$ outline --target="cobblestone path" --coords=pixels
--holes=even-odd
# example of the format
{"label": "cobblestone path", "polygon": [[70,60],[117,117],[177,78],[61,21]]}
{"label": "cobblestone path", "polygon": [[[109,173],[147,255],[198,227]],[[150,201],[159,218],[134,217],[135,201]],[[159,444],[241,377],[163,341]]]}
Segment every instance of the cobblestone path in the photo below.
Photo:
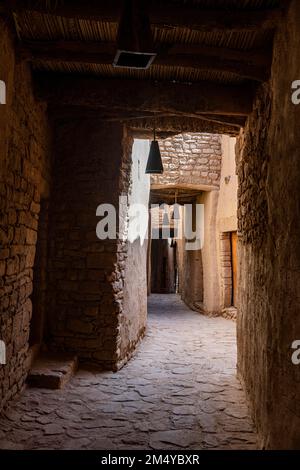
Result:
{"label": "cobblestone path", "polygon": [[209,318],[189,310],[176,295],[151,295],[149,302],[149,314],[147,335],[139,347],[135,357],[118,373],[97,373],[80,370],[64,390],[53,391],[40,389],[28,389],[17,399],[0,419],[0,448],[19,449],[208,449],[256,449],[256,437],[245,401],[244,393],[236,376],[235,322],[221,318]]}

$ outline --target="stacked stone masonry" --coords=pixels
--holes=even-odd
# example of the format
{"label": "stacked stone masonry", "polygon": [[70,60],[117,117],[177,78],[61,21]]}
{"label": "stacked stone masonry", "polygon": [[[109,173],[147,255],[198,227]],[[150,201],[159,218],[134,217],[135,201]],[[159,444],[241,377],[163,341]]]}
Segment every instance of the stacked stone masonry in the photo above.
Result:
{"label": "stacked stone masonry", "polygon": [[32,312],[33,270],[35,255],[41,198],[48,198],[50,183],[50,139],[44,106],[36,102],[33,96],[30,72],[26,65],[16,63],[13,46],[13,40],[4,23],[0,19],[0,53],[1,71],[0,79],[5,81],[7,90],[6,105],[0,105],[0,127],[1,131],[0,148],[0,338],[6,344],[6,365],[0,365],[0,408],[22,389],[29,368],[29,341],[30,323]]}
{"label": "stacked stone masonry", "polygon": [[48,304],[48,312],[51,350],[77,353],[81,361],[92,363],[106,369],[115,368],[126,359],[135,344],[129,344],[122,336],[126,330],[126,318],[123,314],[123,294],[127,256],[127,244],[118,239],[98,240],[95,227],[100,220],[96,215],[97,207],[101,204],[111,204],[115,207],[117,217],[119,209],[119,195],[128,193],[130,189],[130,177],[132,138],[126,138],[122,124],[103,124],[100,119],[57,120],[55,127],[55,144],[56,158],[54,166],[54,179],[56,189],[51,202],[50,217],[50,239]]}
{"label": "stacked stone masonry", "polygon": [[221,271],[222,292],[223,296],[222,301],[222,307],[227,308],[232,305],[232,270],[231,249],[230,232],[224,232],[220,234],[220,247],[221,267],[220,265]]}
{"label": "stacked stone masonry", "polygon": [[30,70],[26,64],[15,63],[13,40],[5,26],[1,24],[0,45],[1,63],[5,64],[0,77],[7,85],[7,105],[1,105],[0,121],[1,129],[0,151],[1,183],[0,215],[1,219],[0,236],[0,339],[6,346],[6,365],[0,365],[0,409],[23,388],[33,356],[32,344],[51,350],[75,353],[81,361],[92,363],[102,368],[117,369],[130,357],[146,328],[137,311],[129,321],[124,310],[124,284],[130,282],[130,268],[126,271],[128,245],[118,239],[100,241],[96,235],[96,226],[100,219],[96,215],[97,206],[103,202],[114,204],[118,217],[119,195],[130,193],[132,139],[121,124],[104,124],[100,119],[63,119],[57,115],[55,120],[49,121],[46,106],[35,101]]}
{"label": "stacked stone masonry", "polygon": [[218,188],[220,179],[222,152],[221,147],[221,135],[199,133],[181,134],[159,141],[160,149],[164,167],[164,175],[152,176],[151,181],[152,184],[174,185],[182,184],[187,185],[206,185]]}
{"label": "stacked stone masonry", "polygon": [[291,98],[291,83],[299,74],[300,51],[299,46],[300,30],[299,26],[300,4],[297,0],[292,0],[288,14],[275,36],[271,80],[259,88],[254,108],[238,141],[237,164],[239,183],[239,201],[238,214],[240,279],[239,285],[238,346],[238,370],[244,382],[259,434],[261,447],[275,449],[300,449],[300,366],[293,364],[291,345],[300,335],[299,297],[300,251],[299,245],[300,225],[299,187],[300,171],[299,149],[300,145],[299,122],[299,106],[293,104]]}
{"label": "stacked stone masonry", "polygon": [[[48,329],[47,347],[57,350],[76,352],[80,359],[110,369],[117,368],[127,360],[145,328],[138,320],[129,322],[124,309],[124,283],[132,280],[124,276],[128,263],[128,245],[118,240],[99,241],[96,237],[96,207],[103,202],[118,205],[118,196],[130,189],[130,142],[119,123],[104,124],[97,118],[56,121],[54,140],[51,138],[45,106],[35,101],[28,65],[15,61],[14,40],[0,18],[0,79],[5,82],[7,91],[6,104],[0,107],[0,339],[5,342],[7,365],[0,365],[0,409],[23,388],[30,364],[30,324],[32,316],[33,281],[38,233],[40,229],[40,201],[49,199],[49,212],[46,216],[48,237],[46,278],[44,258],[42,264],[42,290],[46,295]],[[299,297],[300,251],[299,246],[300,224],[299,186],[300,172],[299,145],[299,108],[291,101],[291,83],[298,78],[300,58],[299,37],[300,3],[296,0],[291,0],[289,14],[276,32],[270,81],[259,87],[253,110],[239,139],[237,157],[239,185],[238,229],[239,235],[238,257],[239,261],[238,370],[246,390],[258,430],[262,448],[300,448],[300,367],[291,362],[291,345],[300,335]],[[153,178],[151,183],[159,185],[189,185],[208,190],[204,196],[213,209],[217,202],[216,191],[208,191],[219,188],[221,164],[221,144],[219,136],[183,134],[160,142],[165,170],[164,175]],[[204,286],[204,294],[215,279],[214,274]],[[50,146],[51,139],[55,143],[54,154]],[[214,304],[206,310],[215,311]]]}

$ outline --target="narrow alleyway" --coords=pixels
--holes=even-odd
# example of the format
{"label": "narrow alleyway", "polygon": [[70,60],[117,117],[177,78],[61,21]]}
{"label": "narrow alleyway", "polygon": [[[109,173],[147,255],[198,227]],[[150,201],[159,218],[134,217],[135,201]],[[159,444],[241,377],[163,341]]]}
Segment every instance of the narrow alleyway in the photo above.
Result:
{"label": "narrow alleyway", "polygon": [[189,310],[176,295],[152,295],[149,302],[149,314],[147,335],[134,358],[118,373],[94,373],[80,370],[62,392],[28,388],[0,419],[0,448],[23,449],[187,449],[256,449],[256,436],[250,420],[243,391],[236,377],[235,325],[232,321],[219,318],[209,318]]}

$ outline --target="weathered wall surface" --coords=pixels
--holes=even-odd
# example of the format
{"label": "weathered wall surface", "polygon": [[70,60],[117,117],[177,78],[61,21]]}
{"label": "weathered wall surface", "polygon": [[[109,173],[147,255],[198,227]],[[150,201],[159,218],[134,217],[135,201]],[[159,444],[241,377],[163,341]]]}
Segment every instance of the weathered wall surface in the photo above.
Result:
{"label": "weathered wall surface", "polygon": [[219,189],[222,159],[222,136],[214,134],[195,133],[191,134],[182,134],[163,140],[159,142],[164,168],[164,174],[151,177],[151,185],[152,189],[173,187],[178,188],[187,188],[199,190],[198,203],[205,203],[206,231],[205,237],[206,244],[203,250],[185,251],[185,242],[178,242],[179,287],[182,298],[191,308],[202,309],[210,313],[215,313],[216,300],[213,291],[215,283],[213,276],[216,266],[216,261],[210,250],[216,251],[215,240],[216,208],[217,198],[215,192]]}
{"label": "weathered wall surface", "polygon": [[217,247],[218,243],[218,235],[216,223],[217,208],[219,195],[219,191],[210,191],[208,192],[203,192],[202,196],[198,198],[197,202],[204,205],[204,242],[202,250],[203,278],[203,300],[202,311],[210,315],[215,315],[220,313],[220,285],[218,269]]}
{"label": "weathered wall surface", "polygon": [[[145,224],[140,226],[140,236],[129,230],[129,238],[127,244],[127,253],[124,276],[124,288],[123,311],[120,323],[120,340],[119,344],[121,361],[125,362],[134,350],[138,341],[143,335],[145,331],[147,319],[147,267],[148,227],[145,219]],[[149,140],[135,140],[132,149],[131,185],[130,183],[128,201],[129,221],[134,223],[134,227],[137,219],[137,214],[134,208],[134,204],[141,204],[144,206],[148,215],[148,209],[150,186],[150,176],[145,174],[145,170],[149,151]]]}
{"label": "weathered wall surface", "polygon": [[49,227],[50,247],[48,303],[48,319],[50,331],[51,349],[74,352],[82,359],[111,369],[118,360],[117,351],[117,342],[119,318],[122,309],[124,268],[126,256],[126,245],[115,239],[98,240],[96,233],[96,227],[101,218],[96,216],[96,208],[102,203],[111,204],[115,207],[118,215],[119,195],[125,189],[128,181],[121,181],[122,174],[126,180],[131,164],[122,161],[124,152],[123,127],[119,124],[103,124],[99,119],[69,119],[57,121],[55,129],[55,155],[54,178],[55,190],[51,201]]}
{"label": "weathered wall surface", "polygon": [[237,230],[237,202],[238,180],[236,172],[235,152],[236,138],[223,135],[222,138],[222,163],[220,179],[219,198],[217,212],[217,228],[219,232],[229,232]]}
{"label": "weathered wall surface", "polygon": [[44,108],[34,100],[29,69],[23,64],[16,64],[14,55],[13,40],[0,18],[0,79],[5,81],[7,92],[7,105],[0,105],[0,339],[6,343],[7,365],[0,365],[0,408],[22,388],[28,371],[29,363],[29,345],[30,321],[32,313],[32,304],[31,300],[33,273],[41,197],[48,198],[50,175],[50,159],[49,132]]}
{"label": "weathered wall surface", "polygon": [[222,242],[222,232],[236,231],[237,225],[237,177],[235,167],[235,139],[224,136],[212,136],[213,138],[218,137],[222,154],[220,158],[219,179],[219,189],[202,191],[197,198],[197,203],[204,205],[204,244],[202,250],[185,251],[183,243],[178,243],[178,255],[180,271],[180,290],[183,300],[191,307],[211,315],[221,314],[224,307],[224,284],[231,281],[228,276],[231,276],[231,261],[230,241],[224,253],[225,246]]}
{"label": "weathered wall surface", "polygon": [[300,195],[299,191],[300,169],[299,149],[300,145],[299,120],[300,108],[291,103],[291,82],[299,77],[300,49],[299,2],[294,0],[291,4],[287,22],[282,26],[276,35],[275,40],[271,82],[261,87],[253,112],[239,141],[240,153],[238,157],[239,195],[238,221],[240,236],[239,256],[240,260],[240,285],[238,331],[238,369],[246,388],[260,436],[262,445],[268,448],[300,448],[300,367],[291,362],[291,344],[296,339],[300,339],[299,292],[300,266]]}
{"label": "weathered wall surface", "polygon": [[132,204],[138,202],[148,204],[149,178],[144,174],[145,150],[135,146],[132,165],[132,138],[126,136],[126,131],[121,124],[105,123],[98,119],[58,120],[55,129],[55,155],[54,176],[55,192],[51,201],[49,227],[50,246],[48,303],[49,342],[51,349],[72,352],[82,361],[108,369],[118,369],[128,360],[145,329],[147,286],[146,274],[147,242],[134,239],[124,241],[120,238],[100,240],[96,233],[96,227],[101,218],[96,216],[96,209],[101,204],[111,204],[116,210],[118,235],[119,196],[125,196],[125,214],[129,211]]}
{"label": "weathered wall surface", "polygon": [[233,300],[233,281],[232,250],[230,232],[237,232],[237,203],[238,181],[236,170],[235,152],[236,138],[232,138],[224,135],[222,138],[222,164],[216,220],[217,238],[217,254],[219,283],[220,301],[220,311],[226,318],[236,318],[237,313],[235,309],[231,308]]}
{"label": "weathered wall surface", "polygon": [[207,189],[219,188],[219,184],[221,167],[221,137],[215,134],[196,133],[192,134],[180,134],[164,140],[160,140],[159,144],[165,172],[161,175],[152,175],[151,179],[151,183],[154,187],[160,184],[173,186],[180,185],[187,187],[203,187]]}

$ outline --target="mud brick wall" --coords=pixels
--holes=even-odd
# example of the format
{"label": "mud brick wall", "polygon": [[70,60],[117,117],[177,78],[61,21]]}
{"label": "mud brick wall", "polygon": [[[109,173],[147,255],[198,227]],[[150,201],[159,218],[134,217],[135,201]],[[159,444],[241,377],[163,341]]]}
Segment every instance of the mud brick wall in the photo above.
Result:
{"label": "mud brick wall", "polygon": [[161,184],[165,185],[169,184],[202,185],[207,185],[213,188],[218,188],[220,179],[222,153],[221,146],[221,135],[199,133],[181,134],[164,140],[160,140],[159,144],[164,167],[164,171],[163,175],[150,177],[152,185]]}
{"label": "mud brick wall", "polygon": [[300,266],[300,194],[299,190],[300,172],[299,148],[300,144],[299,122],[300,108],[291,102],[291,82],[299,78],[300,44],[300,3],[294,0],[291,4],[288,18],[276,34],[275,39],[271,81],[260,88],[253,111],[239,140],[239,150],[237,154],[239,185],[239,198],[238,219],[240,238],[239,250],[240,268],[238,331],[238,371],[244,382],[258,430],[262,447],[282,449],[289,448],[300,449],[300,366],[294,365],[291,360],[293,341],[300,338],[299,292]]}
{"label": "mud brick wall", "polygon": [[122,289],[121,273],[116,267],[122,258],[122,246],[118,246],[117,240],[98,240],[96,233],[96,226],[100,219],[95,213],[99,204],[108,203],[118,208],[119,182],[118,174],[121,165],[123,129],[120,125],[103,126],[98,119],[69,119],[56,122],[54,151],[55,155],[54,178],[55,189],[50,206],[49,230],[50,243],[49,270],[48,309],[47,315],[50,329],[50,345],[53,350],[68,351],[78,354],[81,359],[89,362],[102,363],[104,367],[110,368],[115,361],[119,303],[118,295]]}
{"label": "mud brick wall", "polygon": [[100,219],[96,214],[97,206],[103,203],[112,204],[116,209],[117,218],[119,211],[119,194],[127,195],[130,187],[130,176],[132,139],[126,136],[123,126],[119,124],[106,124],[98,119],[69,119],[57,121],[55,127],[55,145],[54,182],[55,190],[50,204],[49,233],[50,240],[48,304],[49,345],[52,350],[74,352],[81,361],[107,369],[117,369],[134,345],[128,345],[122,329],[126,323],[126,313],[123,309],[124,281],[127,258],[127,243],[119,239],[113,240],[98,240],[96,233],[96,226]]}
{"label": "mud brick wall", "polygon": [[232,260],[230,232],[222,232],[219,234],[220,240],[220,264],[221,284],[222,288],[221,290],[222,294],[221,299],[223,309],[229,307],[232,305],[232,289],[233,285],[232,278]]}
{"label": "mud brick wall", "polygon": [[44,107],[35,101],[32,91],[31,75],[26,65],[16,63],[13,45],[13,38],[0,18],[0,79],[5,81],[7,92],[7,105],[0,105],[0,339],[6,343],[6,365],[0,365],[0,409],[22,389],[29,368],[29,344],[30,322],[32,311],[33,268],[35,256],[41,197],[48,197],[50,180],[50,134],[47,123]]}

